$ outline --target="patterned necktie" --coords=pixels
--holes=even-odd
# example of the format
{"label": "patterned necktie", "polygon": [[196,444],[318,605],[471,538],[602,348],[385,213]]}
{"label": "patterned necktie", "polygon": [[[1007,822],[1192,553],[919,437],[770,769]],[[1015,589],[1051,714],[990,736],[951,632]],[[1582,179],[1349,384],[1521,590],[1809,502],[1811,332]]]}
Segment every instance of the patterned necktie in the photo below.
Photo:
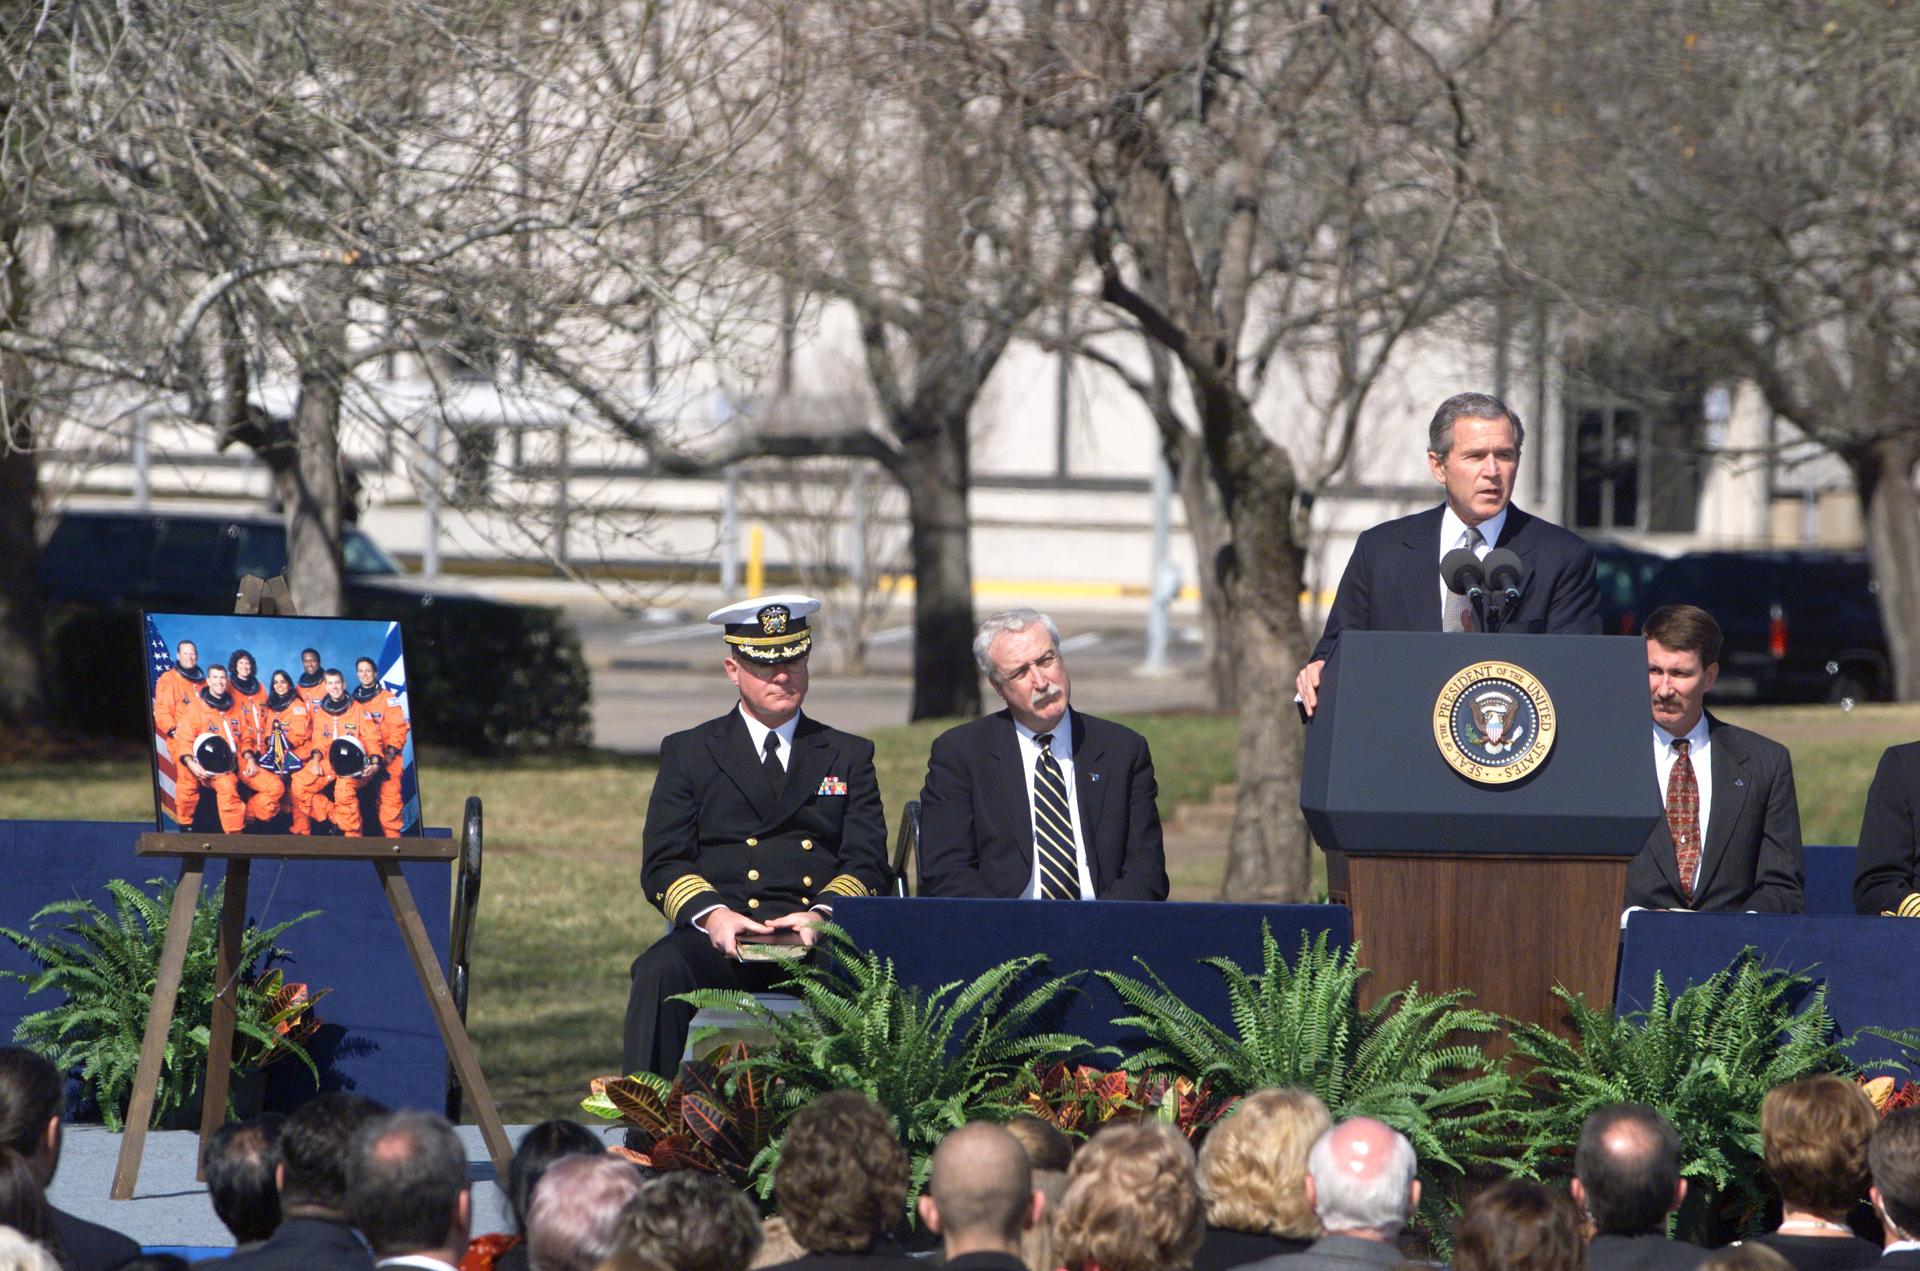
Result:
{"label": "patterned necktie", "polygon": [[[1467,622],[1470,612],[1469,599],[1463,594],[1454,592],[1449,589],[1444,599],[1441,627],[1442,632],[1454,632],[1468,630]],[[1485,542],[1484,537],[1478,527],[1467,527],[1463,533],[1459,545],[1476,551]]]}
{"label": "patterned necktie", "polygon": [[777,798],[783,791],[786,780],[787,772],[778,755],[780,740],[777,733],[768,731],[763,744],[763,767],[773,794]]}
{"label": "patterned necktie", "polygon": [[1036,856],[1039,867],[1039,899],[1076,899],[1080,897],[1077,863],[1070,813],[1062,771],[1051,749],[1052,733],[1036,737],[1040,748],[1035,765],[1032,796],[1033,800]]}
{"label": "patterned necktie", "polygon": [[1666,814],[1674,846],[1683,902],[1692,905],[1694,878],[1699,865],[1701,852],[1699,815],[1700,809],[1699,791],[1695,773],[1689,757],[1690,741],[1684,739],[1672,742],[1675,755],[1666,792]]}

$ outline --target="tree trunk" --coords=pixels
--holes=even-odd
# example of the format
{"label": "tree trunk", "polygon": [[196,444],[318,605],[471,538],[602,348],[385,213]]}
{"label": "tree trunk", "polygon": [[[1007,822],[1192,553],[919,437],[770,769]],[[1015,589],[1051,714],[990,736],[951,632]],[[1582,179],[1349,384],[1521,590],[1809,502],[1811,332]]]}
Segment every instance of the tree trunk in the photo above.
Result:
{"label": "tree trunk", "polygon": [[974,626],[968,504],[967,430],[964,425],[933,428],[898,428],[904,438],[898,475],[907,499],[911,563],[915,582],[913,680],[910,719],[978,716],[981,706],[979,675],[970,650]]}
{"label": "tree trunk", "polygon": [[1211,447],[1219,504],[1230,511],[1231,541],[1220,555],[1239,688],[1238,783],[1235,813],[1221,898],[1235,901],[1302,902],[1310,899],[1312,842],[1298,804],[1305,738],[1292,703],[1294,675],[1307,653],[1298,602],[1305,556],[1293,533],[1292,502],[1296,484],[1287,457],[1259,429],[1244,401],[1219,391],[1206,409],[1233,414],[1232,425],[1209,425],[1209,433],[1226,432],[1224,443]]}
{"label": "tree trunk", "polygon": [[[47,723],[46,667],[44,621],[37,574],[38,554],[36,519],[38,506],[37,461],[31,424],[31,378],[27,360],[18,353],[0,354],[0,722],[11,728],[37,728]],[[25,268],[17,253],[20,227],[16,221],[0,222],[0,290],[0,321],[9,332],[19,329],[27,312]]]}
{"label": "tree trunk", "polygon": [[1220,711],[1235,711],[1239,702],[1235,659],[1230,631],[1231,614],[1225,565],[1231,557],[1229,532],[1218,489],[1209,475],[1203,442],[1197,435],[1184,431],[1171,448],[1169,459],[1194,546],[1198,587],[1200,591],[1203,639],[1213,709]]}
{"label": "tree trunk", "polygon": [[1887,639],[1897,701],[1920,701],[1920,500],[1914,492],[1913,473],[1920,450],[1909,436],[1885,437],[1863,452],[1848,456],[1861,498],[1868,551],[1877,588],[1879,608]]}
{"label": "tree trunk", "polygon": [[341,352],[345,342],[346,304],[335,279],[322,279],[308,290],[305,309],[311,323],[299,375],[299,392],[292,423],[294,447],[292,455],[282,455],[272,469],[286,521],[288,552],[288,583],[300,613],[311,616],[338,616],[344,612],[344,572],[341,549],[343,480],[339,436],[342,389]]}

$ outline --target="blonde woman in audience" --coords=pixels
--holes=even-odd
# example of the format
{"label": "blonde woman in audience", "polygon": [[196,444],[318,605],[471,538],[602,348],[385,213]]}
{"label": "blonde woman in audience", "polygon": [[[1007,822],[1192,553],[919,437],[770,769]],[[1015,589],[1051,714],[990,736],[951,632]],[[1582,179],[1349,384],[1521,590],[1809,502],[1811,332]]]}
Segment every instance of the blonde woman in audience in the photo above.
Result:
{"label": "blonde woman in audience", "polygon": [[1205,1210],[1195,1177],[1193,1152],[1182,1135],[1168,1124],[1149,1122],[1109,1126],[1095,1135],[1074,1157],[1053,1231],[1056,1253],[1063,1271],[1180,1271],[1191,1266],[1204,1234]]}
{"label": "blonde woman in audience", "polygon": [[1315,1140],[1333,1124],[1327,1109],[1316,1096],[1302,1088],[1262,1089],[1241,1098],[1211,1130],[1199,1153],[1198,1182],[1206,1206],[1207,1232],[1193,1263],[1197,1271],[1225,1271],[1275,1255],[1301,1252],[1324,1232],[1306,1196],[1307,1156]]}

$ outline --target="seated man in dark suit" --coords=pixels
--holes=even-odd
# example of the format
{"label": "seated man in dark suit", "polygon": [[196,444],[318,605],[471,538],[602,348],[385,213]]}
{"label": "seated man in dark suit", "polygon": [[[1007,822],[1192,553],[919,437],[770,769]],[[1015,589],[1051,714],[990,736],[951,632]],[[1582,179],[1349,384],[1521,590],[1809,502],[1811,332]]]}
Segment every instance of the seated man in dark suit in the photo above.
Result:
{"label": "seated man in dark suit", "polygon": [[281,1130],[279,1178],[281,1222],[266,1242],[234,1255],[221,1264],[230,1271],[372,1271],[374,1261],[349,1221],[346,1209],[349,1167],[354,1141],[360,1130],[385,1114],[386,1108],[369,1098],[344,1092],[328,1092],[311,1099],[289,1115]]}
{"label": "seated man in dark suit", "polygon": [[1680,1176],[1679,1139],[1671,1124],[1653,1108],[1638,1103],[1605,1106],[1591,1114],[1583,1125],[1576,1150],[1572,1197],[1588,1216],[1595,1230],[1587,1251],[1590,1271],[1693,1269],[1708,1256],[1706,1249],[1665,1236],[1667,1216],[1683,1202],[1687,1186]]}
{"label": "seated man in dark suit", "polygon": [[1524,434],[1519,416],[1495,396],[1463,392],[1443,401],[1430,423],[1427,458],[1432,476],[1446,491],[1441,506],[1372,527],[1359,536],[1342,578],[1322,636],[1295,682],[1303,710],[1314,713],[1322,670],[1343,630],[1461,632],[1472,622],[1463,597],[1448,591],[1439,573],[1439,563],[1450,551],[1467,546],[1483,557],[1497,546],[1517,553],[1528,571],[1518,608],[1502,629],[1517,633],[1600,634],[1599,599],[1591,547],[1577,535],[1524,512],[1510,503]]}
{"label": "seated man in dark suit", "polygon": [[1868,1195],[1881,1220],[1885,1236],[1884,1256],[1876,1266],[1892,1271],[1920,1268],[1920,1108],[1906,1108],[1889,1113],[1878,1126],[1869,1145],[1869,1164],[1872,1182]]}
{"label": "seated man in dark suit", "polygon": [[1853,896],[1857,911],[1863,915],[1920,916],[1920,799],[1920,741],[1886,748],[1869,789],[1858,842]]}
{"label": "seated man in dark suit", "polygon": [[1052,619],[1028,608],[994,615],[983,622],[974,641],[975,660],[1008,709],[951,729],[934,741],[921,797],[920,866],[922,893],[929,896],[1064,899],[1165,900],[1168,890],[1152,758],[1144,738],[1123,726],[1071,710],[1069,679]]}
{"label": "seated man in dark suit", "polygon": [[694,1009],[674,996],[699,988],[762,992],[787,976],[780,962],[742,961],[741,939],[813,942],[813,927],[829,914],[834,897],[877,895],[889,883],[884,815],[869,741],[827,726],[803,714],[811,636],[805,619],[821,607],[811,596],[779,595],[748,600],[716,610],[707,621],[723,627],[728,654],[722,665],[739,696],[734,708],[712,721],[666,737],[644,824],[641,878],[646,896],[666,917],[669,929],[634,962],[623,1040],[624,1072],[649,1071],[671,1079],[679,1068]]}
{"label": "seated man in dark suit", "polygon": [[1804,868],[1800,823],[1790,757],[1786,748],[1753,732],[1720,721],[1704,710],[1704,698],[1716,680],[1723,634],[1713,616],[1694,606],[1670,605],[1656,610],[1645,623],[1655,769],[1667,814],[1629,866],[1625,897],[1627,908],[1802,913]]}

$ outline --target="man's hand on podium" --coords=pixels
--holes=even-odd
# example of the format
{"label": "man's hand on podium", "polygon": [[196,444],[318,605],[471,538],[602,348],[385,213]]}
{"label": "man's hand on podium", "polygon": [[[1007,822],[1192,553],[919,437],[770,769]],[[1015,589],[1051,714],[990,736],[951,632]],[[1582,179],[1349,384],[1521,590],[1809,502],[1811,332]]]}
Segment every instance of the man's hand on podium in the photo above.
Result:
{"label": "man's hand on podium", "polygon": [[1324,659],[1310,662],[1297,673],[1296,680],[1296,691],[1300,707],[1303,715],[1309,717],[1314,713],[1317,707],[1317,691],[1320,683],[1322,670],[1325,664]]}

